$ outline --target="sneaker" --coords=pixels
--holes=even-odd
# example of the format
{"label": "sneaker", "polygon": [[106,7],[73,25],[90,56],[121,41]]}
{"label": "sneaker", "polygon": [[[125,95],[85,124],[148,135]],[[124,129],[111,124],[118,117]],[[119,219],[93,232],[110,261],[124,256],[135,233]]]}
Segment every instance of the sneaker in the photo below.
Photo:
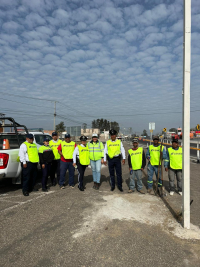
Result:
{"label": "sneaker", "polygon": [[135,190],[129,189],[128,193],[133,193],[134,191]]}
{"label": "sneaker", "polygon": [[174,195],[174,191],[170,191],[170,195],[173,196]]}
{"label": "sneaker", "polygon": [[63,185],[59,187],[61,188],[59,189],[65,189],[65,186]]}
{"label": "sneaker", "polygon": [[182,196],[182,191],[177,192],[180,193],[178,194]]}
{"label": "sneaker", "polygon": [[72,188],[74,188],[76,186],[73,184],[69,186]]}

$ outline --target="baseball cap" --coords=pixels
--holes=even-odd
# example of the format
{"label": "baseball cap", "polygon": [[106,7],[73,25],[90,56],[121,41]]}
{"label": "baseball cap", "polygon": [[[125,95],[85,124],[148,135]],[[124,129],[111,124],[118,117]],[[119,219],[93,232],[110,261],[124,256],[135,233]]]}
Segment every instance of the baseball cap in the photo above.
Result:
{"label": "baseball cap", "polygon": [[132,141],[132,143],[138,143],[138,139],[136,138],[135,137]]}
{"label": "baseball cap", "polygon": [[98,139],[98,136],[95,132],[94,134],[93,132],[92,137],[97,137]]}
{"label": "baseball cap", "polygon": [[33,139],[34,139],[33,134],[28,134],[27,133],[26,138]]}
{"label": "baseball cap", "polygon": [[70,134],[65,134],[65,138],[70,138]]}
{"label": "baseball cap", "polygon": [[51,140],[47,137],[44,138],[44,143],[45,141],[49,141]]}
{"label": "baseball cap", "polygon": [[159,136],[155,136],[154,135],[153,140],[159,140]]}
{"label": "baseball cap", "polygon": [[52,136],[57,136],[58,135],[57,132],[52,132]]}

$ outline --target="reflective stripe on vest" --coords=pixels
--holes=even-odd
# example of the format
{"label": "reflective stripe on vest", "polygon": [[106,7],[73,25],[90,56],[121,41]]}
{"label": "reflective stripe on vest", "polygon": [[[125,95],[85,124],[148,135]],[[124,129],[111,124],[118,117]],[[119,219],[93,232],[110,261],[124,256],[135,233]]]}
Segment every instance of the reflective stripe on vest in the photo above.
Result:
{"label": "reflective stripe on vest", "polygon": [[75,147],[75,142],[72,141],[68,143],[64,141],[61,143],[63,157],[66,159],[71,159],[73,158],[73,154]]}
{"label": "reflective stripe on vest", "polygon": [[138,149],[136,150],[131,149],[129,150],[128,151],[131,158],[131,162],[132,168],[133,170],[137,170],[141,169],[142,165],[143,147],[142,149],[142,147],[138,147]]}
{"label": "reflective stripe on vest", "polygon": [[83,147],[80,145],[78,145],[79,153],[79,160],[81,165],[89,165],[90,163],[89,155],[89,151],[88,147]]}
{"label": "reflective stripe on vest", "polygon": [[49,140],[49,145],[52,149],[54,154],[54,159],[57,160],[61,158],[61,155],[59,153],[57,147],[58,149],[58,146],[63,142],[61,140],[57,140],[57,142],[54,142],[52,139],[50,142]]}
{"label": "reflective stripe on vest", "polygon": [[171,147],[172,148],[168,148],[169,157],[170,161],[170,168],[175,169],[175,170],[182,169],[182,148],[180,147],[179,146],[178,150],[176,150]]}
{"label": "reflective stripe on vest", "polygon": [[[150,145],[149,148],[150,157],[150,161],[151,165],[159,165],[160,157],[160,145],[156,147],[152,145]],[[162,145],[162,152],[164,148]]]}
{"label": "reflective stripe on vest", "polygon": [[121,141],[119,140],[115,140],[117,141],[113,142],[110,140],[107,141],[107,145],[108,155],[111,160],[113,157],[121,154]]}
{"label": "reflective stripe on vest", "polygon": [[44,153],[46,151],[52,150],[50,146],[44,146],[44,145],[39,148],[39,153]]}
{"label": "reflective stripe on vest", "polygon": [[101,143],[100,141],[97,143],[90,143],[90,142],[86,145],[88,145],[89,153],[90,160],[92,160],[96,161],[101,159],[102,157],[101,147]]}
{"label": "reflective stripe on vest", "polygon": [[25,144],[27,148],[27,152],[28,156],[30,162],[34,163],[38,163],[39,162],[39,158],[38,151],[37,147],[35,143],[31,143],[33,144],[26,142],[23,143]]}

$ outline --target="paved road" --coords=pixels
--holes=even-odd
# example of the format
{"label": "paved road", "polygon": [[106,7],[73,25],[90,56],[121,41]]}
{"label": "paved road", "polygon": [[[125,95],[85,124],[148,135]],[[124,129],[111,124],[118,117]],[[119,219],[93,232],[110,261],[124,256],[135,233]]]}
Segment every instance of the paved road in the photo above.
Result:
{"label": "paved road", "polygon": [[[29,198],[22,196],[20,188],[1,181],[0,194],[0,222],[1,232],[0,247],[1,259],[0,266],[73,266],[167,266],[183,267],[188,266],[199,266],[200,258],[200,233],[199,228],[192,225],[200,226],[200,220],[199,203],[200,199],[199,192],[200,188],[199,177],[200,165],[191,163],[191,198],[195,199],[191,207],[191,217],[192,227],[191,231],[184,230],[171,214],[180,210],[181,206],[181,196],[176,194],[171,198],[168,194],[164,201],[153,195],[142,195],[137,192],[128,195],[128,165],[123,166],[124,192],[120,193],[117,188],[114,192],[110,192],[108,171],[105,166],[102,170],[102,183],[99,191],[92,190],[92,182],[91,169],[87,168],[85,181],[87,190],[80,192],[77,187],[72,189],[68,187],[64,190],[60,190],[58,186],[50,188],[48,193],[41,192],[41,184],[38,184],[39,192],[31,193]],[[167,176],[165,172],[165,185],[167,190]],[[143,182],[146,186],[146,178],[144,177]],[[129,146],[125,143],[126,151]],[[77,173],[75,177],[77,183]]]}

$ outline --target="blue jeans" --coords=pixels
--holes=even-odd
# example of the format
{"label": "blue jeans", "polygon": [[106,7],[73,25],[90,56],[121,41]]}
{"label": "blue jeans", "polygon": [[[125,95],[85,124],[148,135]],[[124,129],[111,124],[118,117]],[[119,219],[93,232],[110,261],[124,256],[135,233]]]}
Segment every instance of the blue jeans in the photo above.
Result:
{"label": "blue jeans", "polygon": [[132,176],[131,174],[130,177],[130,181],[129,188],[132,190],[136,189],[135,188],[135,176],[137,179],[137,189],[140,191],[141,190],[143,186],[142,181],[142,172],[139,168],[139,170],[133,170]]}
{"label": "blue jeans", "polygon": [[91,166],[93,175],[93,181],[96,183],[100,183],[101,171],[101,159],[96,161],[90,160],[90,162]]}
{"label": "blue jeans", "polygon": [[[149,163],[148,164],[147,171],[148,175],[148,179],[147,184],[148,182],[148,188],[151,189],[152,189],[153,185],[153,177],[155,171],[156,178],[157,180],[158,170],[158,166],[155,166],[154,164],[154,166]],[[158,187],[162,186],[161,173],[161,165],[160,167],[159,176],[158,183]]]}
{"label": "blue jeans", "polygon": [[65,183],[65,179],[66,171],[69,170],[69,184],[70,186],[74,184],[74,173],[75,169],[73,165],[73,162],[63,162],[61,159],[60,164],[60,178],[59,185],[61,186]]}

